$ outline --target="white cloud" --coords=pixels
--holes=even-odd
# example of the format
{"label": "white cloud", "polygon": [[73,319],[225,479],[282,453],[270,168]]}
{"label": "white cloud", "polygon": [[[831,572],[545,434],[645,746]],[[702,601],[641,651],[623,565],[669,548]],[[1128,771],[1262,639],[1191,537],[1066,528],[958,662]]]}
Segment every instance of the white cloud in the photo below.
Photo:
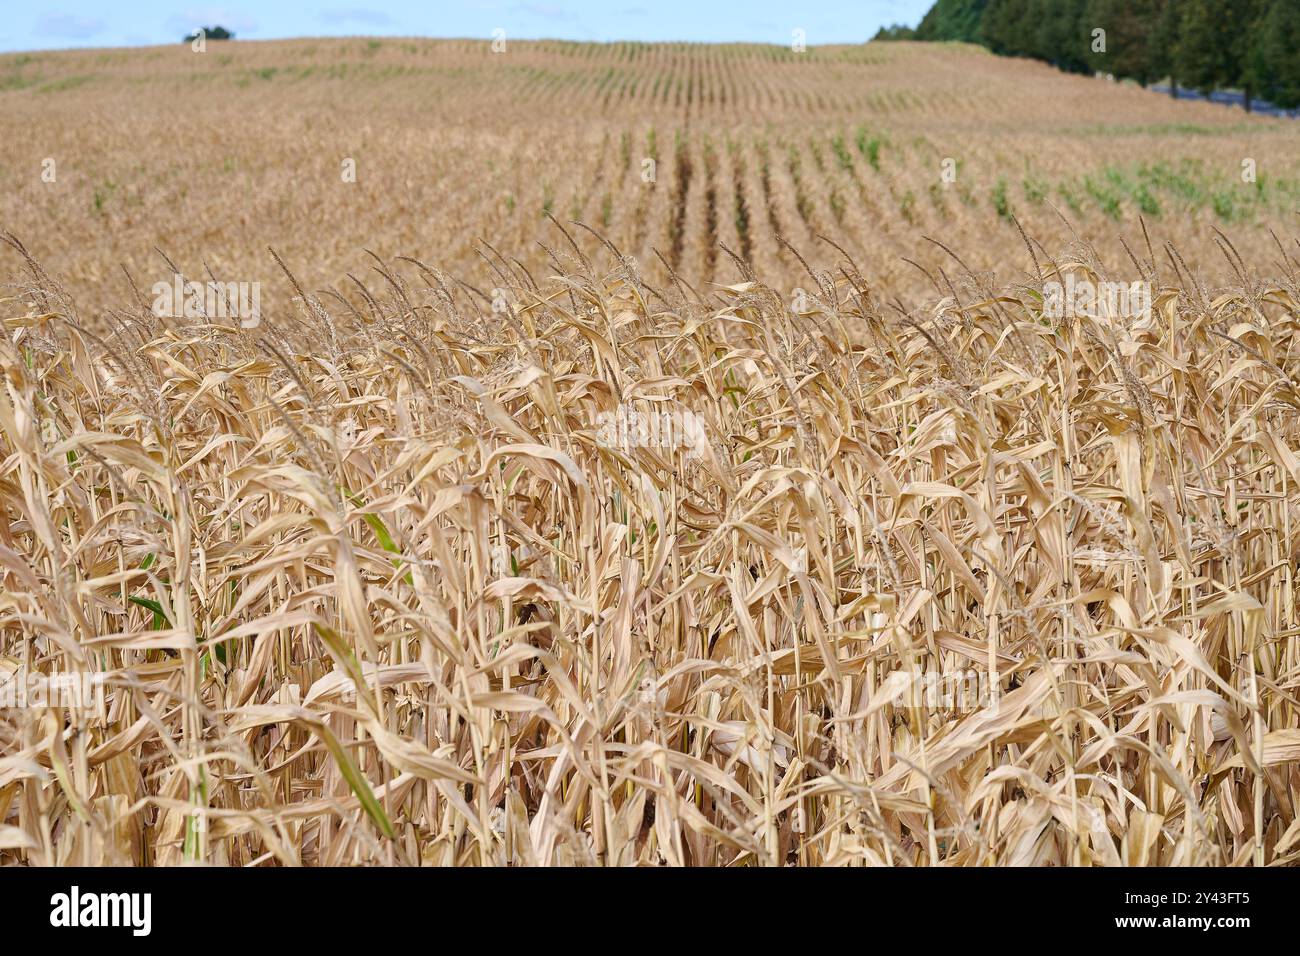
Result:
{"label": "white cloud", "polygon": [[236,36],[256,31],[258,25],[256,21],[247,15],[222,7],[196,7],[187,9],[170,17],[167,22],[169,29],[174,32],[178,30],[182,33],[186,33],[199,27],[220,26],[232,31]]}
{"label": "white cloud", "polygon": [[97,35],[105,30],[104,20],[67,13],[43,13],[36,21],[35,34],[41,36],[74,39],[86,39]]}

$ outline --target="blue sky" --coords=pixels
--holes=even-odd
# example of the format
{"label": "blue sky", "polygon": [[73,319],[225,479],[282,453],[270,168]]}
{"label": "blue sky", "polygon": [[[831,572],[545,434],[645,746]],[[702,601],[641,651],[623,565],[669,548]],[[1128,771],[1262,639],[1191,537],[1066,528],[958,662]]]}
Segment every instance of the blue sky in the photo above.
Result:
{"label": "blue sky", "polygon": [[501,27],[509,38],[560,38],[603,41],[621,39],[657,40],[789,42],[793,28],[804,29],[809,44],[863,42],[883,24],[902,22],[915,26],[933,0],[724,0],[452,0],[319,0],[315,2],[236,0],[210,4],[148,0],[40,0],[27,6],[10,0],[8,13],[0,18],[0,51],[158,44],[175,42],[198,25],[223,25],[245,39],[270,39],[301,36],[421,36],[490,38],[494,29]]}

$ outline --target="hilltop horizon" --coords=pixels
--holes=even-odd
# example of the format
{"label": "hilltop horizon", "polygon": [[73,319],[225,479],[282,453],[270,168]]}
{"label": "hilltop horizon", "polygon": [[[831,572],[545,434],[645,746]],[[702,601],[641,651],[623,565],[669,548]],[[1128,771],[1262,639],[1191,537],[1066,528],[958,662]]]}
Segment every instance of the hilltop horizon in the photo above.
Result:
{"label": "hilltop horizon", "polygon": [[614,6],[581,0],[546,0],[542,2],[480,0],[427,7],[414,2],[388,2],[376,6],[351,0],[350,6],[322,7],[291,2],[269,6],[235,0],[216,6],[174,5],[161,0],[134,0],[116,6],[110,13],[89,0],[62,0],[58,9],[34,10],[0,25],[0,52],[32,52],[46,49],[163,46],[201,26],[221,26],[234,32],[236,39],[265,40],[358,36],[379,38],[488,39],[500,28],[512,39],[568,39],[577,42],[759,42],[788,45],[793,31],[802,28],[809,43],[866,42],[882,27],[903,23],[917,24],[930,7],[928,0],[877,0],[867,3],[832,2],[805,6],[793,11],[777,0],[701,5],[682,0],[659,0],[653,5],[633,0]]}

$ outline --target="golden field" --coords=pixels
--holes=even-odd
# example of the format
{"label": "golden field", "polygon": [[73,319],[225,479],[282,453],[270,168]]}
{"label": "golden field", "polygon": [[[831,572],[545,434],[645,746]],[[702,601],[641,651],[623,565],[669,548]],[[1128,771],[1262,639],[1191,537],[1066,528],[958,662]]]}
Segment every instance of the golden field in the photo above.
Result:
{"label": "golden field", "polygon": [[[474,282],[488,274],[478,254],[483,239],[534,273],[552,267],[544,249],[560,241],[543,216],[582,220],[636,260],[650,282],[668,279],[655,250],[692,284],[737,281],[723,243],[787,295],[805,279],[803,267],[773,237],[780,233],[815,265],[830,268],[836,255],[817,235],[831,237],[859,262],[876,290],[914,304],[934,289],[903,256],[931,268],[947,259],[919,236],[939,238],[977,270],[1024,272],[1031,266],[1012,216],[1053,254],[1074,237],[1062,216],[1115,268],[1131,268],[1118,238],[1140,239],[1139,215],[1146,216],[1156,247],[1173,238],[1189,266],[1224,269],[1211,227],[1223,228],[1247,259],[1274,257],[1268,227],[1288,236],[1300,204],[1300,130],[1292,123],[1056,72],[1043,64],[998,59],[974,47],[902,43],[812,48],[800,55],[782,47],[510,42],[500,55],[485,41],[357,40],[211,43],[202,55],[185,46],[0,55],[0,221],[77,294],[104,300],[124,294],[123,265],[145,289],[172,273],[155,248],[197,276],[207,264],[222,280],[261,281],[268,300],[294,294],[265,250],[274,247],[309,289],[336,288],[371,267],[365,249],[387,258],[409,255]],[[1241,181],[1244,159],[1255,160],[1256,182]],[[941,181],[944,159],[952,159],[956,182]],[[55,183],[41,179],[46,158],[54,160]],[[647,158],[654,161],[654,183],[642,181]],[[342,181],[348,159],[355,162],[355,182]]]}
{"label": "golden field", "polygon": [[[899,44],[810,49],[575,44],[346,40],[0,56],[1,273],[0,312],[0,679],[92,678],[78,706],[0,706],[0,864],[162,865],[1292,865],[1300,858],[1300,639],[1295,583],[1300,547],[1300,257],[1295,126],[950,47]],[[174,276],[264,283],[261,322],[155,314],[149,288]],[[1144,282],[1152,299],[1141,315],[1053,313],[1044,296],[1054,282]]]}

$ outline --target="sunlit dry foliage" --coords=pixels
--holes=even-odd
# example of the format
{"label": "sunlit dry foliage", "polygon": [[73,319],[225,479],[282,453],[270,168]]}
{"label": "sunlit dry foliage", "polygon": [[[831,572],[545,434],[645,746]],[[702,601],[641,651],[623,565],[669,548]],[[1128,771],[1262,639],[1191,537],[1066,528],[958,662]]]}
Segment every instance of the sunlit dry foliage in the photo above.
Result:
{"label": "sunlit dry foliage", "polygon": [[[0,667],[12,674],[101,674],[91,705],[0,709],[0,863],[812,865],[1286,864],[1300,856],[1300,662],[1295,587],[1300,504],[1299,268],[1283,243],[1268,262],[1241,261],[1226,240],[1222,288],[1184,269],[1175,250],[1139,244],[1123,268],[1152,285],[1152,310],[1140,316],[1043,314],[1043,284],[1064,276],[1104,281],[1117,269],[1084,244],[1046,255],[1000,285],[945,253],[926,307],[884,300],[841,252],[812,253],[798,304],[753,273],[723,288],[651,280],[579,226],[550,229],[551,267],[531,273],[485,246],[479,272],[456,277],[413,259],[380,261],[335,293],[311,292],[284,270],[296,296],[252,330],[227,321],[158,319],[143,294],[93,324],[15,241],[6,261],[25,263],[24,292],[3,301],[0,352]],[[918,673],[980,673],[988,691],[972,706],[906,695]],[[691,425],[643,442],[605,427],[629,408]]]}

